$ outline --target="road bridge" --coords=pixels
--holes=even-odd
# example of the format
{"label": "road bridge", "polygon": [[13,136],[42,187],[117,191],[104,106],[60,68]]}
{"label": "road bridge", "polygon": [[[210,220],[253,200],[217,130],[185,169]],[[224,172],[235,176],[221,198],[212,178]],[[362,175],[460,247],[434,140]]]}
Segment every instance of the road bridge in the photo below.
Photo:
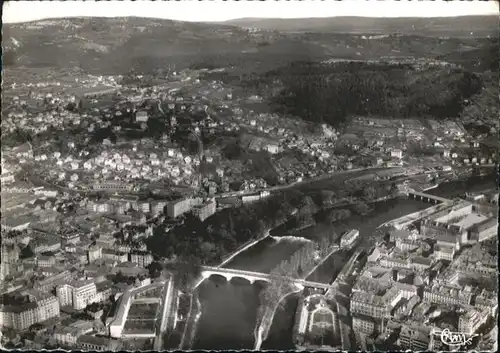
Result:
{"label": "road bridge", "polygon": [[302,285],[302,286],[311,288],[328,290],[332,287],[328,284],[310,281],[290,277],[278,276],[262,273],[250,271],[233,269],[216,267],[206,266],[202,266],[201,273],[202,277],[195,287],[197,287],[203,280],[208,278],[213,275],[219,275],[225,277],[227,281],[229,281],[234,278],[243,278],[247,280],[251,283],[258,281],[272,282],[274,278],[284,280],[294,284]]}

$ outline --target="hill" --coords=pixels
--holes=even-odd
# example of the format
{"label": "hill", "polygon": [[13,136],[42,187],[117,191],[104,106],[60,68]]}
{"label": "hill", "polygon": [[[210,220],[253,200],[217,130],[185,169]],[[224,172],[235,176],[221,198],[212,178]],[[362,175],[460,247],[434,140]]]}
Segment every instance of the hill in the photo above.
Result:
{"label": "hill", "polygon": [[[369,35],[376,29],[389,32],[399,24],[405,29],[405,22],[399,19],[380,22],[380,19],[363,19],[366,23],[357,29],[357,33],[367,30],[366,34],[340,33],[352,31],[359,19],[350,22],[345,18],[335,19],[334,25],[322,18],[325,28],[338,28],[339,33],[313,33],[305,32],[255,31],[231,25],[233,22],[221,24],[196,23],[131,17],[127,18],[80,18],[45,20],[19,24],[7,24],[3,26],[3,67],[46,68],[64,69],[78,68],[93,74],[124,74],[133,70],[139,73],[148,73],[165,69],[173,65],[179,70],[189,67],[233,67],[237,70],[255,73],[264,72],[287,64],[292,61],[310,61],[340,58],[361,60],[376,59],[386,56],[397,57],[417,57],[434,58],[460,52],[465,47],[469,50],[479,49],[488,40],[484,38],[443,38],[419,36],[415,34],[395,34]],[[275,20],[258,20],[265,24]],[[277,21],[286,24],[288,20]],[[300,23],[309,23],[307,19]]]}
{"label": "hill", "polygon": [[497,36],[499,21],[498,16],[464,16],[460,17],[432,18],[378,18],[356,17],[313,18],[301,19],[273,19],[245,18],[226,21],[225,24],[269,30],[289,32],[358,33],[382,34],[397,33],[428,36],[469,37],[472,31],[476,37]]}
{"label": "hill", "polygon": [[489,70],[496,73],[499,69],[499,38],[492,38],[487,41],[480,48],[467,49],[469,48],[454,50],[444,55],[438,56],[438,59],[458,64],[472,71],[484,71]]}
{"label": "hill", "polygon": [[[246,31],[232,26],[209,25],[166,20],[135,18],[73,18],[69,19],[46,20],[19,24],[8,24],[3,26],[4,41],[7,45],[6,51],[16,53],[8,55],[16,56],[10,60],[17,66],[38,67],[54,67],[63,68],[77,66],[90,71],[100,71],[104,73],[122,72],[131,68],[145,69],[157,66],[161,60],[167,66],[171,58],[216,54],[246,49]],[[16,48],[11,44],[15,42],[11,38],[15,38]]]}

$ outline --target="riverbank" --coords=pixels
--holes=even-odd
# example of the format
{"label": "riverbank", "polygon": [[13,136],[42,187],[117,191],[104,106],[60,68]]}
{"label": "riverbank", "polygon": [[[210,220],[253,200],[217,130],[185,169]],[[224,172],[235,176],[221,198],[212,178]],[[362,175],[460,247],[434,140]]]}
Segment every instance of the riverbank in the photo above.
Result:
{"label": "riverbank", "polygon": [[244,244],[241,245],[239,249],[238,249],[233,253],[228,255],[217,267],[224,267],[224,265],[228,264],[231,260],[241,253],[245,251],[253,246],[259,242],[265,239],[270,236],[270,230],[266,230],[261,236],[254,240],[250,240]]}
{"label": "riverbank", "polygon": [[202,313],[201,308],[201,304],[197,295],[195,294],[190,296],[190,308],[185,325],[185,330],[184,330],[179,348],[182,350],[190,350],[193,344],[193,342],[196,336],[197,329],[197,325]]}
{"label": "riverbank", "polygon": [[[255,328],[257,324],[257,311],[260,304],[259,294],[265,284],[258,281],[252,285],[244,280],[235,278],[228,283],[223,277],[213,276],[200,286],[200,299],[203,313],[199,321],[193,349],[252,349],[255,345]],[[371,204],[373,211],[368,215],[353,214],[348,218],[333,223],[324,220],[299,235],[313,238],[314,234],[321,231],[341,233],[354,228],[360,231],[358,248],[369,249],[383,234],[379,234],[376,228],[387,221],[428,208],[430,205],[420,201],[399,197]],[[307,241],[303,238],[287,237],[283,234],[274,234],[279,240],[269,237],[259,242],[232,259],[231,264],[225,265],[229,267],[264,272],[273,268],[284,259],[289,259],[291,255]],[[277,350],[291,350],[295,348],[292,339],[294,318],[299,299],[299,294],[292,294],[281,302],[282,309],[276,311],[270,326],[268,337],[261,343],[261,349]],[[309,276],[307,280],[323,283],[331,283],[351,256],[355,249],[348,251],[340,250],[334,253]],[[495,185],[494,180],[482,179],[473,179],[474,186],[472,190],[482,190]],[[470,184],[466,184],[467,190],[461,189],[455,185],[451,188],[453,192],[467,192]],[[432,190],[433,193],[447,187],[445,183]],[[438,196],[448,197],[446,193]]]}
{"label": "riverbank", "polygon": [[276,312],[282,305],[281,303],[289,296],[302,291],[303,287],[296,285],[296,288],[285,294],[279,299],[277,303],[271,311],[268,307],[263,314],[262,318],[257,320],[257,324],[254,331],[255,337],[255,341],[254,350],[260,350],[263,342],[268,338],[269,332],[271,326]]}

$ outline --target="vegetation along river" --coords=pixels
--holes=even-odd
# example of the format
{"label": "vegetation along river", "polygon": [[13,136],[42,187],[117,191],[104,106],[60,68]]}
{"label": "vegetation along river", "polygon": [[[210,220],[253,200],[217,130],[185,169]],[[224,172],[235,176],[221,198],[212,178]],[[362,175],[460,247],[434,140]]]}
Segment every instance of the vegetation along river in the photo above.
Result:
{"label": "vegetation along river", "polygon": [[[228,283],[224,277],[214,275],[202,283],[198,289],[203,312],[197,326],[193,349],[252,349],[254,344],[254,330],[259,302],[259,293],[266,284],[258,281],[251,285],[247,280],[234,278]],[[359,229],[362,240],[360,246],[369,246],[378,226],[387,221],[432,206],[420,201],[399,198],[371,204],[373,211],[365,216],[354,215],[347,219],[332,225],[327,222],[318,222],[317,226],[307,229],[293,237],[279,237],[273,232],[274,237],[265,239],[235,257],[225,267],[261,272],[269,272],[281,261],[290,257],[293,253],[307,242],[319,228],[329,227],[338,233],[351,228]],[[292,349],[292,331],[299,294],[287,297],[275,316],[268,336],[261,349]],[[432,193],[447,197],[463,196],[466,192],[481,191],[490,188],[495,188],[495,179],[491,176],[480,177],[476,176],[463,181],[446,183],[432,190]],[[347,252],[338,252],[329,257],[308,279],[320,282],[332,282],[349,256]]]}

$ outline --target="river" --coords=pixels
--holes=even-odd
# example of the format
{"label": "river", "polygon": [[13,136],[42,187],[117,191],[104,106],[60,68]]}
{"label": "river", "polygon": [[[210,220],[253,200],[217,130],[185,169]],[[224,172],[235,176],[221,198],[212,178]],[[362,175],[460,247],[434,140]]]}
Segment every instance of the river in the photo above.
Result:
{"label": "river", "polygon": [[[200,285],[199,291],[202,308],[202,315],[199,322],[193,349],[252,349],[254,342],[253,335],[259,303],[259,293],[265,285],[263,282],[250,283],[242,279],[233,279],[228,283],[222,276],[212,276]],[[271,237],[265,239],[238,255],[223,267],[242,269],[260,272],[268,272],[282,260],[286,259],[309,240],[303,238],[313,238],[318,229],[328,229],[340,233],[348,229],[356,228],[360,230],[361,246],[369,246],[377,233],[376,229],[380,224],[403,215],[427,208],[432,205],[418,201],[399,198],[372,204],[373,212],[365,216],[355,215],[344,221],[332,225],[326,222],[319,222],[317,226],[295,235],[302,237],[277,237],[276,233]],[[285,301],[274,317],[268,337],[263,343],[262,349],[275,349],[284,350],[293,348],[292,331],[298,299],[298,295],[291,295]],[[463,196],[466,191],[479,191],[495,187],[495,180],[491,177],[472,177],[467,181],[451,182],[429,191],[434,194],[447,197]],[[326,260],[308,279],[320,282],[332,282],[351,253],[339,251]]]}

